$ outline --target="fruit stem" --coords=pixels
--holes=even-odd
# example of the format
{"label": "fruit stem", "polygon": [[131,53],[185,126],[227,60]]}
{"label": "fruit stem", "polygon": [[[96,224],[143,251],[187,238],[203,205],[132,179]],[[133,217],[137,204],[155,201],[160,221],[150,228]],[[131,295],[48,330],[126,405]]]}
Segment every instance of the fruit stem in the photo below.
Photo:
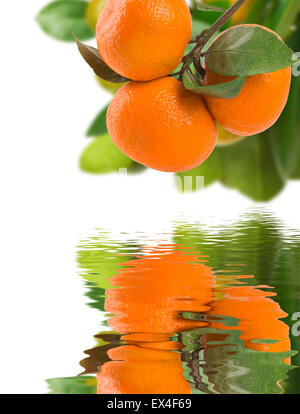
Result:
{"label": "fruit stem", "polygon": [[196,61],[200,58],[202,50],[212,36],[228,21],[247,0],[238,0],[228,9],[207,29],[206,29],[198,35],[192,37],[190,43],[194,43],[196,44],[190,53],[183,57],[182,62],[182,67],[179,74],[179,80],[182,81],[183,79],[183,74],[193,61],[197,63],[197,70],[203,78],[205,71],[203,68],[200,70],[201,63]]}
{"label": "fruit stem", "polygon": [[214,23],[209,27],[210,28],[205,30],[200,34],[196,36],[191,39],[190,43],[197,43],[204,38],[206,41],[205,43],[232,17],[238,10],[238,9],[248,0],[238,0],[217,19],[215,23]]}

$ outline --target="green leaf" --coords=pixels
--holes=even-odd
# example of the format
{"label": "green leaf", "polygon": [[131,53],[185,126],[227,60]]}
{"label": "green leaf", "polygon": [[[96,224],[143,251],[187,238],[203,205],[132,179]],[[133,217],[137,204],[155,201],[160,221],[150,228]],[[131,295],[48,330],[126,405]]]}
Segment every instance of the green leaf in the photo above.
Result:
{"label": "green leaf", "polygon": [[59,40],[68,41],[74,41],[73,34],[74,31],[81,40],[85,40],[94,37],[94,33],[85,19],[86,8],[88,3],[85,1],[75,0],[61,0],[48,3],[39,13],[36,18],[37,21],[42,30],[49,35]]}
{"label": "green leaf", "polygon": [[55,378],[46,380],[48,385],[50,394],[97,394],[97,381],[95,377],[91,376],[78,376],[80,377],[75,377]]}
{"label": "green leaf", "polygon": [[106,118],[107,111],[108,107],[108,105],[106,105],[97,115],[94,120],[93,120],[86,133],[86,136],[91,137],[93,137],[107,133]]}
{"label": "green leaf", "polygon": [[176,174],[176,185],[179,191],[184,192],[197,191],[202,183],[201,177],[204,177],[204,187],[207,187],[217,181],[221,179],[222,175],[220,164],[220,154],[217,147],[215,149],[206,161],[199,166],[191,170],[179,173]]}
{"label": "green leaf", "polygon": [[259,202],[271,200],[274,197],[282,190],[285,184],[285,177],[280,166],[272,137],[266,133],[261,135],[246,138],[232,145],[216,147],[208,159],[201,165],[189,171],[176,174],[176,183],[179,190],[183,192],[199,190],[203,182],[197,177],[204,177],[204,188],[215,182],[220,181],[226,186],[230,188],[235,189],[254,200]]}
{"label": "green leaf", "polygon": [[[193,17],[192,20],[192,37],[195,36],[199,35],[200,33],[209,27],[209,23],[206,23],[208,22],[201,20],[203,19]],[[189,48],[189,51],[192,47],[193,49],[193,45],[188,45],[188,49],[187,48],[186,53]]]}
{"label": "green leaf", "polygon": [[97,76],[98,76],[104,80],[114,83],[124,83],[130,80],[118,74],[109,67],[102,59],[97,49],[93,47],[86,45],[79,41],[74,33],[74,37],[78,47],[78,49],[83,58],[89,65],[93,69]]}
{"label": "green leaf", "polygon": [[[220,16],[220,10],[224,10],[228,9],[231,5],[231,2],[228,0],[214,0],[212,3],[211,1],[209,6],[213,6],[218,10],[214,11],[212,10],[208,13],[204,13],[196,7],[199,5],[203,6],[203,3],[201,3],[197,0],[192,2],[192,10],[191,12],[193,20],[199,20],[207,23],[207,27],[208,27],[217,20]],[[224,24],[223,28],[225,28],[229,27],[230,23],[230,21],[229,21]],[[198,31],[194,33],[193,31],[193,36],[198,35],[203,31],[201,30]]]}
{"label": "green leaf", "polygon": [[272,142],[274,150],[274,154],[280,166],[283,175],[287,179],[292,173],[296,167],[300,151],[299,120],[300,85],[300,79],[292,76],[292,81],[289,99],[285,108],[281,116],[275,125],[266,132],[265,134],[269,136]]}
{"label": "green leaf", "polygon": [[268,201],[274,197],[283,189],[285,182],[275,157],[273,145],[271,138],[266,135],[256,135],[258,136],[248,137],[232,146],[224,147],[219,147],[221,163],[222,163],[222,183],[228,187],[236,189],[252,199],[259,202]]}
{"label": "green leaf", "polygon": [[246,81],[246,76],[239,77],[231,81],[219,84],[213,85],[202,86],[200,82],[194,74],[188,71],[184,73],[183,81],[185,88],[190,90],[196,93],[212,96],[218,98],[226,99],[230,99],[236,97],[240,92]]}
{"label": "green leaf", "polygon": [[260,27],[254,26],[237,26],[232,28],[217,39],[213,43],[205,53],[205,61],[208,68],[217,73],[227,76],[250,76],[258,74],[276,71],[284,68],[290,66],[295,63],[293,60],[293,51],[274,34]]}
{"label": "green leaf", "polygon": [[300,12],[300,0],[276,0],[274,7],[271,14],[270,14],[268,19],[263,23],[265,24],[277,33],[284,38],[288,36],[292,30],[293,25],[296,19]]}
{"label": "green leaf", "polygon": [[80,161],[80,168],[85,172],[97,174],[103,174],[107,173],[116,172],[122,168],[129,168],[133,163],[133,161],[121,152],[113,142],[108,134],[105,134],[101,136],[96,138],[86,147],[81,156]]}
{"label": "green leaf", "polygon": [[251,7],[248,13],[243,22],[244,23],[249,24],[259,24],[269,27],[267,26],[269,25],[265,24],[267,17],[273,13],[274,6],[275,4],[278,0],[265,0],[255,0],[251,6]]}

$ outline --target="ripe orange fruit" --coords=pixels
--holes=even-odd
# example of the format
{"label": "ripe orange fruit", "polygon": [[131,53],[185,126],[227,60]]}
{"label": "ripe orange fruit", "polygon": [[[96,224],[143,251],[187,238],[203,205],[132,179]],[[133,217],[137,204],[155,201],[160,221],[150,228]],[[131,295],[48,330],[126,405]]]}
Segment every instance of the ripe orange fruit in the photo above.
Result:
{"label": "ripe orange fruit", "polygon": [[107,113],[107,128],[112,139],[121,151],[134,160],[150,168],[170,172],[177,172],[191,169],[202,163],[210,154],[215,147],[217,136],[217,130],[215,121],[207,109],[201,96],[186,89],[181,82],[171,77],[167,77],[144,83],[131,82],[121,88],[112,100]]}
{"label": "ripe orange fruit", "polygon": [[[250,136],[264,131],[273,125],[277,120],[285,107],[288,97],[291,80],[291,68],[289,67],[277,71],[248,77],[240,93],[237,97],[230,99],[223,99],[206,96],[205,99],[210,111],[218,123],[225,129],[234,134],[242,136]],[[208,69],[204,81],[205,85],[212,85],[227,82],[235,78],[217,74]],[[220,34],[219,37],[225,34],[230,28]]]}
{"label": "ripe orange fruit", "polygon": [[190,12],[185,0],[108,0],[100,16],[96,28],[96,36],[99,52],[106,63],[119,74],[132,80],[145,81],[165,76],[174,70],[180,63],[186,47],[191,37],[192,23]]}

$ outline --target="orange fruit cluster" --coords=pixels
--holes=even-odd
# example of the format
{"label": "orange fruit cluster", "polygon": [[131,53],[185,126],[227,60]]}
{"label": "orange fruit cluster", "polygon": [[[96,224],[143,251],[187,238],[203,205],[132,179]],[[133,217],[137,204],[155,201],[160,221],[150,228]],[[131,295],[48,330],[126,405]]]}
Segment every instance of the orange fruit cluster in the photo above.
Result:
{"label": "orange fruit cluster", "polygon": [[[192,22],[190,12],[185,0],[107,0],[96,27],[96,36],[99,53],[107,65],[119,74],[132,80],[117,92],[110,105],[107,115],[107,126],[109,134],[116,145],[128,156],[139,163],[154,169],[169,172],[182,172],[193,168],[204,162],[213,150],[217,141],[217,123],[229,132],[238,136],[248,136],[262,132],[274,124],[280,115],[287,101],[291,77],[291,67],[271,73],[249,76],[239,95],[231,99],[223,99],[200,95],[186,89],[181,82],[169,76],[179,65],[191,36]],[[214,73],[208,69],[203,84],[212,85],[227,82],[234,79]]]}

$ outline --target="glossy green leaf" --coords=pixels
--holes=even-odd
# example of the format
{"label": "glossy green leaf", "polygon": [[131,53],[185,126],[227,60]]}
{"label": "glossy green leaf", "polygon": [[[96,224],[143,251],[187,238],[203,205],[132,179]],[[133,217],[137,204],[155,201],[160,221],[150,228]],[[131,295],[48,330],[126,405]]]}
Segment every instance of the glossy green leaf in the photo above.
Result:
{"label": "glossy green leaf", "polygon": [[217,73],[228,76],[249,76],[268,72],[272,72],[290,66],[294,63],[293,58],[293,51],[274,34],[260,27],[254,26],[236,26],[226,32],[216,40],[205,53],[205,61],[208,68]]}
{"label": "glossy green leaf", "polygon": [[86,134],[89,137],[93,137],[107,133],[106,118],[107,111],[108,107],[108,105],[106,105],[97,115],[92,122],[87,131]]}
{"label": "glossy green leaf", "polygon": [[200,82],[195,75],[190,72],[185,72],[183,79],[183,81],[185,88],[199,94],[212,96],[218,98],[226,99],[230,99],[236,97],[240,92],[246,81],[246,77],[239,77],[231,81],[219,84],[213,85],[202,86]]}
{"label": "glossy green leaf", "polygon": [[114,172],[118,172],[119,169],[129,168],[133,163],[133,161],[121,152],[113,142],[107,133],[99,137],[95,138],[86,148],[83,152],[80,159],[80,168],[85,172],[97,174],[104,174]]}
{"label": "glossy green leaf", "polygon": [[236,189],[252,199],[259,202],[271,200],[274,197],[283,189],[285,182],[277,162],[274,156],[273,144],[270,136],[259,136],[248,137],[232,146],[224,147],[219,148],[222,167],[222,183],[228,187]]}
{"label": "glossy green leaf", "polygon": [[96,377],[90,376],[79,376],[77,377],[73,377],[57,378],[49,379],[46,381],[48,385],[50,394],[97,394],[97,382]]}
{"label": "glossy green leaf", "polygon": [[124,83],[130,80],[118,74],[114,71],[104,62],[99,53],[97,49],[91,46],[86,45],[79,41],[75,32],[74,36],[78,49],[80,53],[83,58],[94,71],[97,76],[106,81],[114,83]]}
{"label": "glossy green leaf", "polygon": [[36,18],[37,21],[42,30],[49,35],[59,40],[68,41],[74,41],[73,32],[75,32],[79,39],[84,40],[94,37],[94,33],[85,19],[86,8],[88,3],[86,1],[74,0],[61,0],[48,3],[39,13]]}

